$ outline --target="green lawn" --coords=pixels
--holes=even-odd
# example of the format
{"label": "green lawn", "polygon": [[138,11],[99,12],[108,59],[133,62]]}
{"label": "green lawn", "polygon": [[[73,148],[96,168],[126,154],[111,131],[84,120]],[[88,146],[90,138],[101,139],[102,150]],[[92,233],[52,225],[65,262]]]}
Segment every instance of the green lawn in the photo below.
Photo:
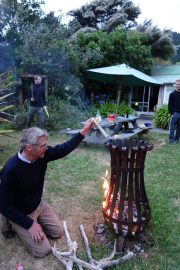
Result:
{"label": "green lawn", "polygon": [[[94,243],[94,226],[103,221],[101,212],[102,190],[102,178],[106,169],[109,170],[110,157],[107,149],[100,147],[86,146],[80,145],[73,153],[59,161],[52,162],[48,165],[44,193],[44,199],[50,203],[57,214],[62,220],[66,220],[71,237],[79,243],[79,256],[84,256],[84,251],[79,231],[79,225],[83,224],[90,242],[91,247],[95,258],[106,256],[107,248],[97,242]],[[144,138],[154,144],[154,150],[147,154],[145,165],[145,181],[146,189],[152,212],[152,235],[155,241],[155,246],[149,249],[146,253],[120,265],[111,269],[121,269],[125,270],[136,269],[141,270],[145,269],[152,270],[178,270],[180,266],[180,232],[180,171],[180,144],[172,146],[168,144],[168,138],[166,134],[162,134],[149,132]],[[48,270],[64,269],[62,265],[51,255],[41,259],[34,259],[23,246],[17,237],[5,241],[0,234],[0,270],[6,270],[15,269],[15,265],[17,260],[21,262],[26,270]],[[17,151],[18,147],[19,133],[14,133],[12,137],[8,137],[0,136],[0,165],[3,165],[8,158]],[[56,134],[50,136],[49,140],[51,144],[64,141],[67,137],[61,137]],[[61,249],[65,249],[65,239],[57,240],[57,246]]]}

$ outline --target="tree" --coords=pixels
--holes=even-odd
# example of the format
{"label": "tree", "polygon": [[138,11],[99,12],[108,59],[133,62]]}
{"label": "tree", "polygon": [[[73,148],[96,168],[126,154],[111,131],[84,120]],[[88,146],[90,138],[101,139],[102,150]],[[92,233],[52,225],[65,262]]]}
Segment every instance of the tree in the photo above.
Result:
{"label": "tree", "polygon": [[113,32],[107,33],[101,30],[95,32],[90,34],[78,33],[77,40],[72,42],[73,44],[79,59],[81,59],[80,64],[80,68],[81,72],[87,69],[117,64],[125,62],[125,63],[142,71],[149,71],[151,67],[152,63],[151,51],[149,46],[144,45],[148,38],[144,33],[127,32],[123,31],[119,26]]}
{"label": "tree", "polygon": [[[1,41],[1,52],[6,47],[9,57],[6,65],[9,69],[9,65],[18,66],[20,61],[19,56],[17,58],[17,50],[18,46],[23,44],[23,40],[21,35],[22,31],[30,25],[37,23],[40,19],[41,15],[43,14],[40,6],[44,2],[39,0],[20,0],[22,1],[14,0],[1,0],[0,5],[0,19]],[[0,64],[4,63],[4,55],[1,58]]]}
{"label": "tree", "polygon": [[52,14],[49,14],[48,17],[44,18],[41,22],[36,25],[32,25],[22,31],[21,32],[22,43],[16,49],[16,54],[19,58],[19,67],[25,72],[34,73],[47,74],[51,87],[53,94],[60,94],[59,91],[66,87],[71,77],[73,81],[71,73],[77,73],[77,67],[76,63],[77,59],[76,53],[71,49],[71,45],[66,41],[66,28],[56,19],[52,17]]}
{"label": "tree", "polygon": [[108,32],[114,30],[116,26],[121,25],[121,27],[129,28],[135,25],[135,21],[140,13],[140,9],[134,5],[132,1],[126,0],[103,0],[105,1],[98,0],[94,0],[88,4],[84,5],[80,8],[75,10],[72,10],[67,14],[73,17],[73,21],[69,25],[74,28],[74,32],[82,28],[87,28],[85,27],[96,29],[100,29],[104,30]]}
{"label": "tree", "polygon": [[175,54],[172,58],[172,61],[173,63],[180,62],[180,33],[174,32],[172,34],[173,43],[175,44],[176,50],[176,56]]}
{"label": "tree", "polygon": [[19,35],[22,29],[28,25],[33,24],[38,21],[39,21],[43,13],[41,8],[41,4],[45,3],[44,2],[40,0],[20,0],[22,1],[14,0],[1,0],[0,5],[0,28],[2,35],[9,44],[14,44],[12,45],[18,44],[19,40]]}
{"label": "tree", "polygon": [[171,32],[172,31],[166,30],[161,31],[158,27],[152,25],[151,20],[147,20],[141,25],[137,25],[136,20],[141,12],[140,11],[139,7],[135,7],[132,1],[124,0],[118,0],[120,1],[112,0],[107,0],[103,1],[95,0],[88,4],[83,6],[79,9],[73,10],[68,13],[74,18],[69,25],[72,34],[71,38],[76,38],[78,33],[82,32],[85,33],[95,32],[98,28],[106,32],[113,32],[117,26],[120,26],[122,30],[129,32],[135,31],[137,35],[143,33],[148,37],[144,45],[151,47],[151,53],[153,58],[160,58],[166,60],[173,56],[176,50],[174,45],[172,41]]}
{"label": "tree", "polygon": [[151,46],[151,53],[153,58],[160,58],[164,60],[168,60],[169,59],[175,54],[176,50],[176,49],[173,43],[172,37],[172,33],[170,30],[166,29],[165,28],[162,32],[158,27],[152,25],[152,21],[150,20],[145,20],[143,24],[138,26],[135,31],[142,33],[145,33],[148,37],[148,38],[145,44],[148,46]]}

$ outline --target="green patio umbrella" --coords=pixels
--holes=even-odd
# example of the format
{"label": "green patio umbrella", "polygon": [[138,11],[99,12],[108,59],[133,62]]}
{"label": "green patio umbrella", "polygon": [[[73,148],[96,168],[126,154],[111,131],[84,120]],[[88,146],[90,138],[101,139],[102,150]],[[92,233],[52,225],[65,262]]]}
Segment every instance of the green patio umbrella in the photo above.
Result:
{"label": "green patio umbrella", "polygon": [[93,69],[86,70],[86,74],[89,79],[95,80],[97,81],[110,83],[117,84],[118,86],[117,103],[117,107],[116,112],[117,112],[119,104],[121,91],[122,91],[122,87],[127,86],[149,86],[161,84],[161,83],[151,77],[140,71],[130,67],[128,65],[124,64],[120,64],[120,65],[111,66]]}

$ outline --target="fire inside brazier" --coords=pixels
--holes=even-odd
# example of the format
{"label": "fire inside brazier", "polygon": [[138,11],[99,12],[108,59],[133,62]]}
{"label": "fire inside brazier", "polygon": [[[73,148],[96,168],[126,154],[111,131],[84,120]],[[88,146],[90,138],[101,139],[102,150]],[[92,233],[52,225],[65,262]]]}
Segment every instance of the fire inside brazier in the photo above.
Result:
{"label": "fire inside brazier", "polygon": [[102,210],[105,221],[107,223],[112,227],[117,235],[117,250],[122,252],[124,243],[124,237],[127,236],[142,234],[148,226],[151,216],[151,212],[145,188],[144,179],[144,165],[147,152],[153,148],[153,145],[142,140],[136,141],[114,141],[112,140],[106,145],[110,152],[111,158],[111,168],[109,184],[108,182],[104,183],[105,195],[105,201],[104,199]]}

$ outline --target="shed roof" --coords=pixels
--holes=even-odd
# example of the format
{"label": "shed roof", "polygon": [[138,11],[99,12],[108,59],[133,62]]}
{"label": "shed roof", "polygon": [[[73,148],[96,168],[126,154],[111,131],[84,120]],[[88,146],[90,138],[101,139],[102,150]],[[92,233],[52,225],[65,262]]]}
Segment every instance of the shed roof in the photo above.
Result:
{"label": "shed roof", "polygon": [[151,72],[151,76],[155,79],[162,83],[163,84],[170,84],[175,83],[176,79],[180,79],[180,65],[156,65],[152,68]]}

